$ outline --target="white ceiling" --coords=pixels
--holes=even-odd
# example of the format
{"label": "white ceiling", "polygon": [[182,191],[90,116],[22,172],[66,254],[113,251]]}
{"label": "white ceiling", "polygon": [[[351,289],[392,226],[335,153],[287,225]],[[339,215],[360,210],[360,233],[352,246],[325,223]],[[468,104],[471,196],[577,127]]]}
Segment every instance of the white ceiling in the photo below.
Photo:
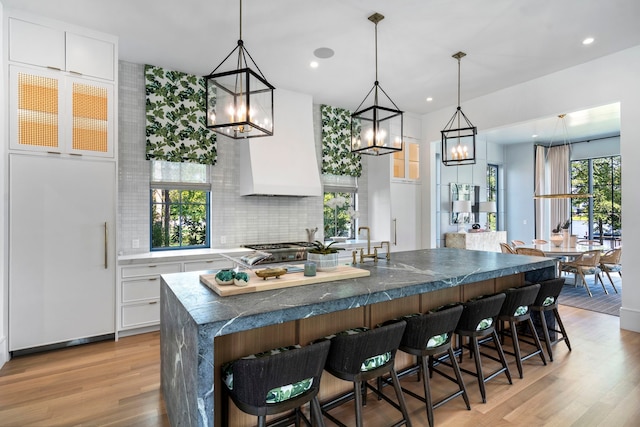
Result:
{"label": "white ceiling", "polygon": [[[460,50],[468,53],[461,63],[461,104],[470,99],[640,44],[640,1],[634,0],[366,0],[267,0],[243,0],[243,38],[246,47],[266,77],[274,86],[312,94],[315,102],[355,110],[371,88],[375,79],[374,25],[366,18],[375,11],[386,17],[378,25],[378,63],[380,84],[401,110],[422,114],[455,105],[457,101],[457,61],[450,56]],[[200,75],[209,74],[235,46],[239,35],[239,0],[0,0],[6,9],[17,9],[116,35],[119,39],[120,60],[149,64]],[[596,134],[613,133],[610,109],[605,108],[604,119],[595,110],[591,112]],[[520,132],[510,134],[509,141],[529,135],[532,128],[546,129],[548,122],[517,125]],[[335,50],[335,55],[328,59],[314,58],[313,51],[321,46]],[[503,142],[504,129],[492,135],[493,142]],[[587,47],[580,42],[589,35],[596,41]],[[315,59],[320,63],[318,68],[310,69],[309,62]],[[583,139],[584,135],[575,134],[572,138]]]}

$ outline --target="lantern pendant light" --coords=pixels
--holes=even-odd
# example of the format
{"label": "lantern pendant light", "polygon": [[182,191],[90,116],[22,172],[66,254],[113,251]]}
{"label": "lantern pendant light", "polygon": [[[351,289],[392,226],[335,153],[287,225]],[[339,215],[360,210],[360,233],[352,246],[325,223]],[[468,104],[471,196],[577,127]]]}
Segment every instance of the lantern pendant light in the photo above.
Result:
{"label": "lantern pendant light", "polygon": [[[403,147],[403,114],[382,88],[379,84],[378,77],[377,44],[377,24],[385,17],[377,12],[367,18],[375,24],[375,83],[351,117],[351,152],[377,156],[402,151]],[[389,106],[380,106],[379,91],[389,100]],[[373,105],[367,108],[361,109],[361,107],[373,93]]]}
{"label": "lantern pendant light", "polygon": [[[240,25],[239,38],[237,45],[209,75],[204,76],[206,89],[206,127],[234,139],[238,139],[267,136],[273,135],[274,124],[273,117],[273,92],[275,88],[266,79],[244,45],[242,38],[242,0],[240,0]],[[218,72],[217,71],[237,50],[237,57],[236,68],[230,71]],[[251,61],[257,72],[250,68],[247,58]]]}
{"label": "lantern pendant light", "polygon": [[441,132],[442,138],[441,150],[442,162],[445,166],[468,165],[476,163],[476,152],[475,154],[477,128],[471,123],[462,111],[460,104],[460,60],[467,55],[463,52],[458,52],[451,56],[458,60],[458,105],[454,114]]}

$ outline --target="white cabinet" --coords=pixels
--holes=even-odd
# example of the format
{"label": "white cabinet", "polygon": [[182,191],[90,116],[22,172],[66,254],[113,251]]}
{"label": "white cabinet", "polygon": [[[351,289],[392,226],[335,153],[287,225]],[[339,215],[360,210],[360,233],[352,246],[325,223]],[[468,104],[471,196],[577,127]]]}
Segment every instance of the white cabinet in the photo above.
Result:
{"label": "white cabinet", "polygon": [[116,71],[116,43],[112,40],[107,40],[78,34],[54,27],[13,17],[9,19],[9,61],[34,65],[107,80],[114,80]]}
{"label": "white cabinet", "polygon": [[422,186],[410,183],[399,183],[391,182],[391,217],[392,221],[391,240],[391,250],[394,252],[400,251],[413,250],[421,248],[421,219],[420,215],[421,203],[421,190]]}
{"label": "white cabinet", "polygon": [[9,351],[36,347],[79,339],[115,333],[115,212],[117,171],[115,162],[69,158],[51,158],[44,156],[9,154]]}
{"label": "white cabinet", "polygon": [[10,96],[9,120],[10,132],[10,148],[13,149],[61,154],[81,155],[114,158],[114,133],[115,124],[114,87],[112,83],[69,76],[57,71],[32,67],[10,66],[9,78]]}
{"label": "white cabinet", "polygon": [[118,325],[118,331],[157,325],[160,320],[160,276],[164,274],[182,272],[182,266],[181,262],[162,263],[152,262],[138,265],[119,267],[119,272]]}

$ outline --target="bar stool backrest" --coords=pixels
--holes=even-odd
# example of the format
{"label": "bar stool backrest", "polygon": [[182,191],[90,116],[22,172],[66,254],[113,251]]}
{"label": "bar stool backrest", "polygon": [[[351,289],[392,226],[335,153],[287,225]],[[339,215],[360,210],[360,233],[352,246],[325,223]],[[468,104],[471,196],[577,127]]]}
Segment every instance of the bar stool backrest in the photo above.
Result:
{"label": "bar stool backrest", "polygon": [[516,311],[520,307],[526,306],[527,307],[531,306],[535,301],[540,288],[539,284],[530,285],[517,288],[509,289],[505,291],[506,297],[503,303],[500,313],[502,315],[511,316],[515,316]]}
{"label": "bar stool backrest", "polygon": [[[456,329],[460,331],[475,331],[480,321],[488,318],[492,318],[494,322],[499,314],[503,303],[506,297],[505,293],[500,293],[482,297],[468,301],[464,303],[464,309]],[[491,330],[491,328],[486,329]]]}
{"label": "bar stool backrest", "polygon": [[297,349],[291,350],[268,356],[250,359],[239,359],[233,364],[234,386],[230,393],[242,402],[257,407],[265,407],[268,391],[281,386],[298,382],[308,378],[313,378],[313,385],[307,393],[317,392],[320,385],[320,379],[331,344],[329,340],[323,341]]}
{"label": "bar stool backrest", "polygon": [[399,346],[404,331],[406,326],[406,321],[402,320],[390,324],[372,329],[352,335],[338,335],[331,339],[331,343],[332,349],[327,359],[326,366],[329,371],[341,372],[351,375],[356,375],[361,372],[361,366],[364,360],[376,356],[387,353],[392,353],[391,360],[387,363],[393,363],[395,354]]}
{"label": "bar stool backrest", "polygon": [[406,347],[416,349],[424,349],[427,345],[429,339],[437,335],[448,334],[448,338],[445,342],[450,342],[452,334],[456,327],[463,311],[463,304],[457,304],[435,311],[428,312],[422,315],[406,318],[407,326],[401,342],[401,347]]}
{"label": "bar stool backrest", "polygon": [[[540,287],[536,298],[533,305],[538,307],[547,306],[551,307],[557,304],[558,298],[561,292],[565,282],[565,278],[558,278],[554,279],[548,280],[540,282]],[[551,301],[551,303],[545,303],[545,301]]]}

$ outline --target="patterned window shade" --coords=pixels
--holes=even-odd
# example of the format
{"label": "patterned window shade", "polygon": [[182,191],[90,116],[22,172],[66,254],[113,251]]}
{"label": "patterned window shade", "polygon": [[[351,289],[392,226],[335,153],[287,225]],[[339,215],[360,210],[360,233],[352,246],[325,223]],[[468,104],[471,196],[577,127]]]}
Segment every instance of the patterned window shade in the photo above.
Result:
{"label": "patterned window shade", "polygon": [[346,175],[355,177],[359,177],[362,172],[361,156],[358,154],[351,153],[351,112],[347,110],[324,105],[321,106],[322,126],[322,174],[339,175]]}
{"label": "patterned window shade", "polygon": [[215,165],[217,156],[215,133],[207,129],[205,125],[205,92],[204,79],[196,76],[146,65],[145,69],[146,89],[146,109],[147,125],[146,158],[174,162],[186,162]]}

